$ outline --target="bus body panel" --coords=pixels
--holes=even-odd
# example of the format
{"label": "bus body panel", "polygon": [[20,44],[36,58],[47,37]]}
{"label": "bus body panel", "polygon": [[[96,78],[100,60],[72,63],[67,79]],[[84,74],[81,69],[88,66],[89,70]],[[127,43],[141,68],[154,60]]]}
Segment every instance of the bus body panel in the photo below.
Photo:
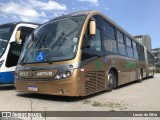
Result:
{"label": "bus body panel", "polygon": [[12,83],[14,82],[14,76],[13,71],[8,71],[10,72],[0,72],[0,83],[4,84],[2,83],[9,83],[7,84]]}
{"label": "bus body panel", "polygon": [[[137,61],[136,63],[136,68],[132,65],[127,65],[128,63],[132,63],[130,62],[134,60],[132,59],[125,60],[120,55],[118,59],[117,56],[111,55],[107,57],[108,61],[105,61],[106,57],[107,56],[99,58],[98,58],[90,62],[84,66],[80,68],[74,70],[74,73],[72,77],[67,79],[59,80],[49,80],[43,79],[43,82],[40,77],[36,77],[36,79],[35,80],[31,78],[25,79],[22,78],[18,80],[18,78],[15,82],[16,91],[18,92],[22,92],[44,94],[58,95],[67,96],[84,96],[106,90],[108,85],[108,76],[107,78],[108,73],[111,68],[116,68],[118,73],[118,86],[121,85],[131,82],[135,80],[138,80],[139,76],[139,69],[144,67],[146,63],[142,62],[139,66]],[[39,91],[34,91],[28,90],[28,87],[37,87]],[[132,73],[131,75],[132,69],[136,69],[134,75]],[[125,61],[123,63],[119,64],[121,61]],[[127,72],[129,68],[131,72]],[[60,91],[63,89],[64,93]],[[52,71],[52,69],[49,70]]]}
{"label": "bus body panel", "polygon": [[[74,72],[73,76],[69,79],[55,80],[51,80],[45,79],[41,80],[37,79],[32,79],[26,80],[28,79],[22,80],[16,80],[15,83],[16,91],[19,92],[35,93],[44,94],[56,95],[71,96],[79,96],[77,86],[78,86],[77,84],[78,78],[77,80],[77,75],[79,70],[75,69]],[[33,87],[37,88],[37,92],[36,90],[29,89],[29,87]]]}
{"label": "bus body panel", "polygon": [[[19,76],[19,72],[24,71],[27,69],[31,69],[32,68],[36,69],[41,68],[45,69],[49,66],[54,66],[53,68],[47,69],[51,70],[56,69],[57,73],[61,67],[65,64],[69,64],[74,66],[75,64],[79,64],[79,66],[75,68],[74,69],[73,75],[69,78],[58,80],[54,80],[55,76],[54,75],[52,80],[40,79],[39,77],[35,77],[38,79],[33,79],[28,76],[26,80],[20,77],[16,78],[15,84],[16,90],[16,91],[20,92],[31,93],[48,94],[66,96],[84,96],[99,92],[101,91],[108,90],[108,75],[110,71],[114,69],[117,73],[117,86],[119,86],[139,79],[142,70],[143,78],[147,77],[147,73],[148,67],[146,64],[146,58],[143,60],[139,60],[132,57],[124,56],[118,54],[118,51],[115,55],[115,53],[105,53],[104,48],[103,41],[104,43],[104,37],[103,33],[104,29],[103,24],[97,20],[100,24],[97,25],[101,32],[101,39],[102,43],[103,55],[100,56],[96,55],[93,57],[89,57],[88,55],[88,58],[83,60],[83,46],[86,36],[87,36],[86,31],[88,31],[88,24],[90,20],[90,19],[94,18],[95,15],[98,15],[110,22],[112,25],[122,31],[126,35],[134,39],[134,38],[121,28],[115,23],[107,17],[106,17],[100,13],[95,11],[88,14],[86,19],[83,25],[79,40],[79,43],[77,49],[77,55],[72,60],[60,61],[53,62],[51,65],[48,63],[30,63],[22,65],[18,64],[16,71],[16,75],[15,77]],[[137,44],[140,44],[141,48],[145,49],[143,45],[142,45],[137,41]],[[35,70],[31,70],[32,73]]]}
{"label": "bus body panel", "polygon": [[1,74],[0,80],[0,84],[5,84],[5,83],[9,84],[13,84],[14,82],[14,74],[16,66],[8,67],[6,67],[6,63],[7,57],[9,53],[10,47],[11,47],[10,43],[15,42],[16,34],[17,30],[22,27],[30,28],[35,29],[37,26],[38,28],[38,25],[30,23],[24,23],[20,22],[22,23],[17,23],[8,42],[8,44],[5,51],[3,55],[1,56],[0,61],[3,61],[3,63],[1,67],[0,68],[0,76]]}

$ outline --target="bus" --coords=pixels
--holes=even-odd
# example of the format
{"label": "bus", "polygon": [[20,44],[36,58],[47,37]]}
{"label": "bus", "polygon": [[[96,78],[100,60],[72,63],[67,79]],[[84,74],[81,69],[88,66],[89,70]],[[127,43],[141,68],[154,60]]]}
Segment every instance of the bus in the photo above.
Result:
{"label": "bus", "polygon": [[142,79],[150,76],[154,77],[154,58],[151,52],[144,46],[109,18],[101,13],[97,11],[81,11],[70,14],[61,16],[53,19],[42,25],[37,29],[33,33],[27,40],[19,60],[18,64],[16,68],[15,79],[15,90],[18,92],[28,93],[45,94],[61,96],[85,96],[102,91],[111,91],[121,85],[137,80],[141,82]]}
{"label": "bus", "polygon": [[34,29],[37,28],[38,24],[32,23],[19,22],[15,22],[13,23],[9,23],[0,25],[0,84],[13,84],[14,82],[14,73],[22,48],[25,41],[25,40]]}

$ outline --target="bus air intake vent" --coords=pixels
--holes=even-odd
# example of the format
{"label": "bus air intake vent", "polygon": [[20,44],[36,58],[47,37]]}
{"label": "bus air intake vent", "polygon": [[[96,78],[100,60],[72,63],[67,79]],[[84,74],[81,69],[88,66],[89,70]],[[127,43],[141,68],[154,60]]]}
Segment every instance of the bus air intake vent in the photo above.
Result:
{"label": "bus air intake vent", "polygon": [[88,71],[90,72],[86,72],[85,77],[85,78],[89,78],[88,79],[85,83],[85,89],[86,95],[91,94],[96,92],[105,90],[105,72],[103,71]]}

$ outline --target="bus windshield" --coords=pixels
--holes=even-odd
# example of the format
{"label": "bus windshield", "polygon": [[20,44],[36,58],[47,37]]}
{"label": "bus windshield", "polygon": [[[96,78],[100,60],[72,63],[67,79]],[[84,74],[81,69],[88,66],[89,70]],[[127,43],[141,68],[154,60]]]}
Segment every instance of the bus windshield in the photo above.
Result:
{"label": "bus windshield", "polygon": [[66,60],[73,59],[76,53],[77,49],[77,45],[79,41],[80,32],[86,16],[75,16],[73,17],[68,17],[60,19],[50,21],[41,26],[34,31],[29,37],[25,44],[20,58],[19,61],[20,65],[22,63],[49,62]]}
{"label": "bus windshield", "polygon": [[1,25],[0,28],[0,57],[1,57],[3,53],[4,53],[7,46],[8,42],[9,41],[12,34],[12,30],[13,32],[12,27],[11,25]]}

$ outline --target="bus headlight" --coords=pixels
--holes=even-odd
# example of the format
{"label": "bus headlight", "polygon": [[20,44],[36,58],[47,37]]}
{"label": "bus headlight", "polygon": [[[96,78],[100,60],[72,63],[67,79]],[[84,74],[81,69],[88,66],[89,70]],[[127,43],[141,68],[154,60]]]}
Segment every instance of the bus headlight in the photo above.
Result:
{"label": "bus headlight", "polygon": [[72,75],[71,71],[66,71],[66,76],[69,77]]}
{"label": "bus headlight", "polygon": [[71,71],[67,71],[63,72],[58,72],[55,77],[55,79],[63,79],[71,77],[72,73]]}
{"label": "bus headlight", "polygon": [[61,73],[57,73],[55,77],[55,79],[62,79],[63,77],[63,73],[59,72]]}

